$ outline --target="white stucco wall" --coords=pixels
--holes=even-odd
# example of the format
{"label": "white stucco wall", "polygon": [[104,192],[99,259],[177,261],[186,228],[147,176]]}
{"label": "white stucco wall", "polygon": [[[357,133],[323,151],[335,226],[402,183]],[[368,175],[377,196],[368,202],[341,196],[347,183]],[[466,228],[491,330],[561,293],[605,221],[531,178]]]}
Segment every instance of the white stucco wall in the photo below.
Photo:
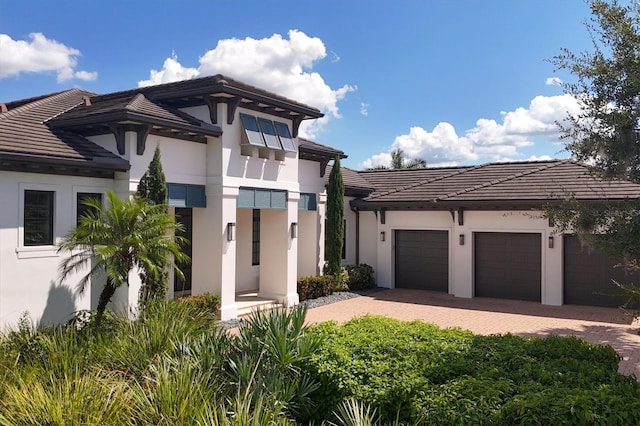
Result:
{"label": "white stucco wall", "polygon": [[[473,297],[474,286],[473,281],[473,233],[478,232],[528,232],[541,234],[541,286],[542,304],[562,305],[562,236],[554,236],[554,248],[548,248],[548,237],[552,235],[553,228],[549,227],[547,219],[542,219],[539,212],[520,211],[463,211],[463,226],[458,225],[458,213],[456,212],[455,223],[449,211],[386,211],[386,224],[380,224],[380,217],[376,218],[373,212],[362,212],[360,218],[360,261],[374,266],[378,286],[393,288],[395,274],[394,263],[395,253],[394,230],[446,230],[449,234],[449,292],[459,297]],[[465,234],[465,245],[459,245],[459,234]],[[385,242],[379,240],[380,232],[385,232]]]}
{"label": "white stucco wall", "polygon": [[87,284],[85,293],[81,296],[77,293],[76,285],[81,275],[77,274],[72,275],[61,285],[58,279],[58,266],[65,256],[57,253],[57,246],[41,246],[29,247],[23,245],[23,203],[25,190],[37,190],[54,191],[54,243],[58,241],[74,227],[76,222],[76,192],[104,193],[108,189],[112,189],[113,182],[108,179],[88,178],[0,171],[0,192],[2,199],[0,206],[0,331],[6,330],[7,326],[14,326],[24,311],[28,312],[33,322],[53,323],[67,320],[73,312],[83,309],[95,308],[98,294],[102,287],[102,283]]}
{"label": "white stucco wall", "polygon": [[253,213],[253,209],[237,209],[236,220],[237,235],[236,248],[236,260],[237,264],[236,271],[236,292],[240,292],[259,289],[259,281],[260,265],[252,265],[252,249]]}

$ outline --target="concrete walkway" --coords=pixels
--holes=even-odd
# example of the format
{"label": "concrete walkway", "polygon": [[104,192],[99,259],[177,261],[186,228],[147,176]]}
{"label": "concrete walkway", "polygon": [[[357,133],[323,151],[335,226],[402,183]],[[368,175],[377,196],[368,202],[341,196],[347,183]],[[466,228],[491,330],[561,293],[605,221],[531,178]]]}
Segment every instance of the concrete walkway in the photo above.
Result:
{"label": "concrete walkway", "polygon": [[619,372],[625,375],[634,374],[640,381],[640,322],[633,323],[618,309],[569,305],[561,306],[550,306],[537,303],[511,300],[484,298],[464,299],[441,293],[415,290],[391,289],[367,296],[363,296],[315,308],[308,311],[307,321],[311,323],[333,320],[341,322],[367,314],[383,315],[401,320],[421,320],[432,323],[444,328],[451,327],[459,327],[482,335],[511,333],[523,336],[543,336],[551,334],[562,336],[573,335],[595,343],[611,345],[622,357],[619,367]]}

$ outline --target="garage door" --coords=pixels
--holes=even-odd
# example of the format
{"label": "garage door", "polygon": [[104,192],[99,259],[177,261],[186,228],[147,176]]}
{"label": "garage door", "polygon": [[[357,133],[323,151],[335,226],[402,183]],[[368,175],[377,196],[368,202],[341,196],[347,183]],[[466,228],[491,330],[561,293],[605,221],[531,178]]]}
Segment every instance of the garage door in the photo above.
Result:
{"label": "garage door", "polygon": [[474,233],[475,273],[475,296],[524,300],[541,302],[541,235],[529,233]]}
{"label": "garage door", "polygon": [[396,230],[395,235],[395,266],[396,270],[395,284],[397,288],[408,288],[447,292],[448,288],[448,231]]}
{"label": "garage door", "polygon": [[570,304],[615,307],[622,305],[625,301],[620,290],[611,280],[622,282],[640,284],[640,274],[636,273],[630,276],[625,274],[624,268],[614,268],[621,260],[611,258],[601,251],[584,247],[576,236],[564,236],[564,304]]}

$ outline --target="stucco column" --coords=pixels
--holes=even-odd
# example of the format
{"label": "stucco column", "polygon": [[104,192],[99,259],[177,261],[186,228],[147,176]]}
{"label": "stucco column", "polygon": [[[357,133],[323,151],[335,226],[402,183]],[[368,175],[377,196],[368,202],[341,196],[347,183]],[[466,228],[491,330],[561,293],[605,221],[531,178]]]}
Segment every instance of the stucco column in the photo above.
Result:
{"label": "stucco column", "polygon": [[292,306],[299,303],[299,298],[297,292],[297,263],[298,237],[292,237],[292,223],[298,223],[298,201],[300,196],[298,192],[288,191],[287,210],[273,209],[266,209],[261,211],[260,285],[259,296],[277,300],[287,306]]}
{"label": "stucco column", "polygon": [[229,223],[236,224],[236,201],[238,193],[238,187],[225,187],[214,184],[207,184],[207,207],[193,209],[192,268],[192,294],[214,293],[219,295],[221,305],[220,312],[222,321],[237,317],[237,311],[235,300],[236,256],[236,240],[229,241],[227,232]]}

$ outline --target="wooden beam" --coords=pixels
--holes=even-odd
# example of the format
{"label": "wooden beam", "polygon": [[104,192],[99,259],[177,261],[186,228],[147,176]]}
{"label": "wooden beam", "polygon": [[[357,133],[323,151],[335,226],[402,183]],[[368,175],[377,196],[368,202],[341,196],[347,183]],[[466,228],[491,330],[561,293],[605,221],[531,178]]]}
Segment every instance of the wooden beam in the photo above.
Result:
{"label": "wooden beam", "polygon": [[292,119],[292,137],[297,139],[299,127],[303,120],[303,116],[299,115]]}
{"label": "wooden beam", "polygon": [[208,108],[211,124],[217,124],[217,111],[218,99],[210,96],[208,96],[204,98],[204,100]]}
{"label": "wooden beam", "polygon": [[145,151],[146,145],[146,140],[151,130],[152,126],[146,125],[140,125],[137,129],[137,155],[143,155]]}
{"label": "wooden beam", "polygon": [[109,128],[114,135],[118,152],[121,156],[125,154],[125,127],[120,124],[109,124]]}
{"label": "wooden beam", "polygon": [[320,163],[320,177],[324,177],[325,175],[326,169],[328,164],[330,160],[326,159],[327,160],[321,160]]}
{"label": "wooden beam", "polygon": [[384,208],[380,210],[380,223],[384,225],[385,223],[386,225],[386,208],[385,210]]}
{"label": "wooden beam", "polygon": [[233,97],[235,98],[230,98],[226,101],[227,105],[227,124],[231,125],[234,121],[235,116],[235,112],[241,101],[241,97]]}
{"label": "wooden beam", "polygon": [[464,226],[464,213],[463,215],[464,209],[462,208],[458,208],[458,225],[460,226]]}

